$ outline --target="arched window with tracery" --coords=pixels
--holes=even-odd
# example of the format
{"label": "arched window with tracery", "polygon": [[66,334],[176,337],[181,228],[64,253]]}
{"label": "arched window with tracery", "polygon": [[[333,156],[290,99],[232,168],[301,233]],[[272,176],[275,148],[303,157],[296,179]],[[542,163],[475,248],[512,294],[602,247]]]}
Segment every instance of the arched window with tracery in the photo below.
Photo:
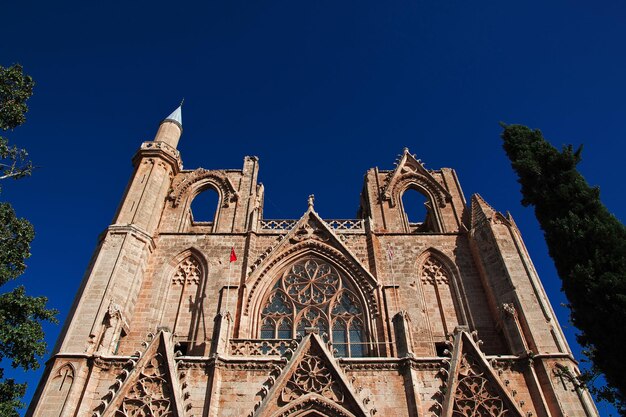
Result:
{"label": "arched window with tracery", "polygon": [[288,268],[277,281],[264,303],[261,315],[260,338],[265,339],[293,339],[297,334],[304,335],[307,328],[316,327],[321,334],[327,334],[340,357],[362,357],[367,354],[366,333],[363,307],[347,279],[333,266],[327,262],[317,258],[306,258],[295,263]]}
{"label": "arched window with tracery", "polygon": [[426,309],[429,318],[432,334],[434,339],[441,342],[445,341],[448,334],[453,332],[455,327],[462,323],[462,316],[460,313],[459,301],[456,296],[453,286],[453,275],[447,266],[439,259],[435,256],[429,255],[424,260],[421,267],[420,276]]}
{"label": "arched window with tracery", "polygon": [[174,270],[170,280],[163,311],[162,325],[169,327],[175,336],[181,352],[188,354],[202,354],[202,346],[195,346],[206,339],[206,331],[202,325],[204,312],[202,302],[202,295],[204,291],[206,272],[202,262],[195,255],[188,255],[180,261]]}

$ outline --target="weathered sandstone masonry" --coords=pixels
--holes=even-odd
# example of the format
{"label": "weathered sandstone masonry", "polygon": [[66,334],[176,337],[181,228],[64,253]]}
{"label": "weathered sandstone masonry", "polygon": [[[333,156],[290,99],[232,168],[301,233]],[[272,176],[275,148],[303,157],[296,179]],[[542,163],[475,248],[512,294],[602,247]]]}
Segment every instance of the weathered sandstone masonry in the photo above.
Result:
{"label": "weathered sandstone masonry", "polygon": [[[104,231],[27,415],[41,417],[112,417],[445,416],[590,417],[598,415],[590,396],[577,382],[579,371],[513,219],[494,210],[477,194],[467,204],[454,169],[429,170],[405,148],[392,170],[369,169],[365,177],[356,219],[329,219],[316,212],[312,195],[300,219],[264,219],[264,188],[258,181],[259,160],[245,156],[242,169],[184,169],[177,147],[183,129],[180,107],[161,123],[154,140],[143,143],[133,159],[134,171],[112,224]],[[195,218],[191,206],[199,194],[214,193],[217,202],[210,222]],[[419,221],[404,199],[410,192],[422,197],[425,208]]]}

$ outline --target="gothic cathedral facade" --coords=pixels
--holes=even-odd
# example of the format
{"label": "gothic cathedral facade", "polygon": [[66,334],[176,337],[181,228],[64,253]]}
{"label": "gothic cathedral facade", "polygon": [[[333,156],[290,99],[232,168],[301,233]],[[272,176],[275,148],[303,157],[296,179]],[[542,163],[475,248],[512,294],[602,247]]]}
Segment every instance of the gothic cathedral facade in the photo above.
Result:
{"label": "gothic cathedral facade", "polygon": [[[324,416],[587,417],[598,416],[594,403],[577,381],[578,369],[513,219],[494,210],[477,194],[467,204],[453,169],[429,170],[405,149],[392,170],[369,169],[365,176],[357,219],[325,219],[316,212],[312,196],[299,220],[272,220],[263,218],[264,187],[257,182],[258,158],[245,156],[242,169],[183,169],[177,146],[183,128],[180,107],[161,123],[154,140],[143,143],[133,159],[134,171],[113,223],[103,233],[67,320],[26,415],[40,417],[251,417]],[[213,221],[196,221],[190,208],[195,197],[209,189],[219,195]],[[410,222],[403,208],[403,194],[417,191],[426,198],[426,214],[422,222]]]}

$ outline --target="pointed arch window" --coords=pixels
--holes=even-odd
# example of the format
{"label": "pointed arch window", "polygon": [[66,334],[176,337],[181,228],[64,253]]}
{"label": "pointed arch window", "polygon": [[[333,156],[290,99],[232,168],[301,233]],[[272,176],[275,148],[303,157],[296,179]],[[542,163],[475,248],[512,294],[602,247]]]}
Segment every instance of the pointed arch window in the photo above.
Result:
{"label": "pointed arch window", "polygon": [[453,275],[441,260],[431,254],[424,259],[421,267],[420,276],[425,303],[431,325],[431,329],[434,339],[440,341],[444,341],[449,333],[453,331],[455,327],[460,324],[464,324],[464,319],[459,307],[459,302],[452,284]]}
{"label": "pointed arch window", "polygon": [[402,207],[409,233],[431,232],[434,231],[432,203],[428,196],[418,188],[414,186],[409,186],[401,195]]}
{"label": "pointed arch window", "polygon": [[213,187],[206,187],[194,197],[189,208],[192,224],[203,225],[213,225],[215,222],[218,214],[219,206],[219,194]]}
{"label": "pointed arch window", "polygon": [[320,334],[327,334],[340,357],[362,357],[367,355],[367,342],[362,304],[352,290],[348,281],[330,263],[314,258],[308,258],[293,264],[278,280],[267,298],[261,313],[260,338],[265,339],[293,339],[297,334],[304,335],[308,327],[318,328]]}
{"label": "pointed arch window", "polygon": [[202,297],[206,284],[206,267],[194,253],[188,255],[180,261],[174,270],[166,293],[162,311],[161,325],[169,328],[172,333],[176,335],[176,341],[179,345],[181,351],[188,355],[197,355],[204,353],[204,347],[202,343],[206,338],[206,330],[203,325],[204,319],[204,311],[202,303]]}

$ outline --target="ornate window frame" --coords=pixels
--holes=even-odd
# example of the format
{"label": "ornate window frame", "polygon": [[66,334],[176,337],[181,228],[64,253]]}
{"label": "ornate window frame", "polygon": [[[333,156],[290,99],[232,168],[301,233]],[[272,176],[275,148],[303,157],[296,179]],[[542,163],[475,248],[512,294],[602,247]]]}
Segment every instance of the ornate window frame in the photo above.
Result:
{"label": "ornate window frame", "polygon": [[428,248],[419,255],[416,262],[418,279],[420,283],[420,289],[422,285],[422,278],[424,267],[429,260],[433,259],[440,264],[443,269],[447,274],[447,283],[450,289],[459,325],[467,325],[471,328],[475,328],[471,314],[467,304],[467,297],[465,289],[461,279],[459,270],[449,257],[440,251],[434,248]]}
{"label": "ornate window frame", "polygon": [[[355,284],[346,272],[328,260],[321,257],[309,254],[293,260],[278,273],[261,300],[253,334],[260,338],[271,339],[293,339],[299,334],[304,336],[306,327],[317,327],[336,347],[340,357],[366,357],[369,349],[371,331],[368,318],[367,305],[355,288]],[[291,326],[289,332],[285,326],[287,322]]]}
{"label": "ornate window frame", "polygon": [[381,311],[378,292],[377,294],[378,283],[374,277],[359,263],[333,247],[313,239],[295,244],[286,250],[281,250],[265,261],[262,268],[256,268],[246,277],[243,310],[243,316],[252,320],[241,321],[250,334],[256,334],[256,328],[253,328],[255,318],[260,314],[262,298],[271,290],[274,283],[273,277],[276,271],[282,271],[294,262],[304,257],[311,256],[318,257],[328,262],[335,267],[342,273],[349,277],[359,297],[366,307],[366,322],[378,317]]}
{"label": "ornate window frame", "polygon": [[425,230],[422,232],[432,232],[439,233],[443,232],[443,223],[441,217],[440,204],[433,195],[431,191],[423,186],[419,181],[415,181],[412,176],[398,185],[396,200],[399,204],[407,233],[413,232],[407,211],[404,206],[404,202],[403,198],[405,193],[410,190],[417,192],[424,196],[428,200],[425,204],[426,208],[426,216],[424,219],[422,225],[427,223],[431,230]]}
{"label": "ornate window frame", "polygon": [[229,207],[230,202],[238,200],[238,194],[230,180],[223,170],[208,170],[199,168],[193,171],[185,173],[186,175],[182,177],[180,181],[174,181],[169,197],[172,201],[173,208],[179,206],[183,201],[184,197],[191,196],[191,201],[199,193],[211,185],[217,192],[220,198],[220,202],[219,207]]}
{"label": "ornate window frame", "polygon": [[185,171],[175,177],[168,198],[172,203],[172,208],[182,207],[179,222],[188,221],[191,205],[195,198],[201,193],[209,189],[214,190],[218,195],[218,201],[215,215],[212,222],[193,222],[197,225],[211,226],[210,231],[216,231],[219,221],[222,209],[230,207],[231,202],[237,201],[239,196],[228,175],[224,170],[207,170],[203,168],[199,168],[193,171]]}
{"label": "ornate window frame", "polygon": [[[207,260],[200,250],[194,247],[189,247],[181,252],[170,260],[164,267],[158,275],[155,275],[156,281],[163,285],[158,305],[162,306],[157,321],[157,327],[164,326],[170,328],[166,314],[168,310],[167,305],[167,301],[172,291],[181,291],[181,295],[185,294],[186,287],[192,285],[197,287],[199,292],[203,294],[206,289],[210,268]],[[185,267],[184,263],[189,260],[194,263],[193,267],[198,269],[195,273],[188,273],[192,271],[185,271]],[[175,332],[175,327],[179,323],[173,323],[170,331]],[[176,307],[181,309],[181,304]],[[182,337],[181,334],[176,336]]]}

